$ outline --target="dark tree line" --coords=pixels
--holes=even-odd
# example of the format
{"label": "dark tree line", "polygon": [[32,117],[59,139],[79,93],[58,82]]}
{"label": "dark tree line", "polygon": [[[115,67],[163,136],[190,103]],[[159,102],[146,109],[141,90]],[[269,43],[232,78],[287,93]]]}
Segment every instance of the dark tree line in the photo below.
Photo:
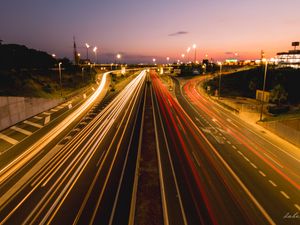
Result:
{"label": "dark tree line", "polygon": [[1,44],[0,47],[0,69],[24,69],[22,68],[31,69],[39,69],[43,68],[44,69],[54,67],[54,66],[57,62],[55,58],[45,52],[27,48],[26,46],[14,44]]}

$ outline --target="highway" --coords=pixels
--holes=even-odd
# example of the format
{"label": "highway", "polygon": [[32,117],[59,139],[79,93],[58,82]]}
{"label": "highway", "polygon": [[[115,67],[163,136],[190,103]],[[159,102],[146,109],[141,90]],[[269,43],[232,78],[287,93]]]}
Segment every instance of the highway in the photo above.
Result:
{"label": "highway", "polygon": [[[257,131],[253,130],[244,122],[239,120],[212,102],[199,91],[199,80],[193,79],[181,85],[176,80],[175,97],[168,91],[167,86],[159,78],[157,74],[152,73],[153,88],[156,96],[157,114],[160,119],[157,125],[163,127],[164,132],[160,139],[164,139],[167,151],[161,148],[163,167],[162,173],[171,180],[165,182],[165,188],[166,212],[175,222],[170,219],[170,224],[297,224],[299,220],[286,218],[288,214],[293,215],[299,211],[299,159],[289,154],[284,149],[279,149],[261,136]],[[176,203],[174,195],[178,196],[177,207],[173,207]],[[172,180],[178,185],[168,185]],[[181,205],[181,214],[177,209]],[[170,196],[171,192],[178,192]]]}
{"label": "highway", "polygon": [[[47,146],[75,115],[83,110],[86,114],[84,105],[68,117],[61,125],[48,134],[47,138],[42,139],[31,148],[30,155],[27,151],[26,157],[1,171],[1,183],[0,190],[3,194],[0,198],[0,224],[118,224],[123,220],[125,225],[129,219],[130,205],[135,168],[137,157],[137,146],[139,142],[139,130],[141,126],[145,86],[146,72],[142,71],[102,110],[80,131],[70,141],[52,146],[41,158],[31,154],[45,150]],[[87,102],[95,100],[92,96]],[[86,103],[86,107],[91,104]]]}
{"label": "highway", "polygon": [[[145,105],[153,114],[154,130],[164,225],[212,224],[217,225],[254,224],[299,224],[298,218],[294,218],[300,210],[300,163],[298,152],[293,152],[261,134],[261,130],[250,126],[219,106],[201,91],[201,84],[205,78],[200,76],[189,80],[174,79],[175,88],[174,92],[168,90],[168,85],[163,82],[153,69],[149,74],[144,70],[132,77],[130,82],[117,93],[99,102],[99,97],[107,84],[106,79],[108,74],[104,74],[97,90],[84,103],[77,107],[68,115],[62,118],[60,123],[30,146],[14,160],[1,168],[0,175],[0,224],[134,224],[135,202],[137,187],[138,165],[144,161],[139,161],[142,140]],[[79,120],[78,115],[89,119]]]}
{"label": "highway", "polygon": [[[186,148],[189,153],[194,165],[198,166],[203,173],[208,173],[206,186],[210,189],[203,193],[208,196],[208,201],[211,205],[211,216],[216,218],[216,224],[222,224],[228,215],[228,224],[299,224],[299,219],[286,217],[299,213],[300,207],[300,163],[299,152],[294,152],[262,135],[261,130],[252,127],[211,101],[201,90],[200,86],[206,77],[199,77],[188,81],[176,82],[175,93],[177,101],[172,101],[168,98],[170,108],[179,108],[175,111],[181,112],[183,108],[186,113],[180,113],[189,118],[179,120],[179,135],[187,138],[190,143]],[[191,142],[193,138],[203,140],[198,142],[198,146]],[[241,223],[232,219],[237,217],[246,219]],[[210,200],[210,194],[214,192],[215,200]],[[190,126],[195,134],[186,132]],[[215,178],[219,178],[221,182],[215,183]],[[217,174],[209,173],[214,168]],[[204,166],[209,161],[211,165]],[[222,214],[218,214],[219,209]],[[202,173],[201,177],[206,176]]]}

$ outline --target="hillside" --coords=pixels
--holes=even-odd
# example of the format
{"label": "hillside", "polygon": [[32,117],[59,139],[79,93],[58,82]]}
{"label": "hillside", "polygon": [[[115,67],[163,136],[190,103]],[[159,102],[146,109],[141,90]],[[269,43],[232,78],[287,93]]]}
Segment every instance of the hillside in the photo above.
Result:
{"label": "hillside", "polygon": [[[256,93],[256,89],[262,89],[263,85],[264,67],[259,67],[254,69],[243,71],[238,72],[222,76],[221,84],[222,96],[234,97],[238,96],[242,97],[255,98]],[[300,104],[300,93],[299,89],[300,77],[300,69],[283,68],[279,69],[271,68],[271,66],[268,70],[266,84],[266,91],[275,91],[280,85],[280,89],[287,93],[287,100],[281,103],[287,103],[292,105],[296,105]],[[210,94],[214,94],[218,87],[219,78],[218,76],[204,84],[205,88],[210,85]]]}
{"label": "hillside", "polygon": [[83,76],[81,68],[72,65],[70,61],[66,58],[57,60],[47,53],[28,48],[24,46],[13,44],[6,45],[0,45],[0,58],[1,62],[0,67],[0,96],[19,96],[32,97],[55,98],[61,97],[60,81],[58,67],[58,62],[62,62],[62,88],[63,96],[65,96],[80,88],[84,87],[90,83],[96,72],[89,67],[85,68]]}

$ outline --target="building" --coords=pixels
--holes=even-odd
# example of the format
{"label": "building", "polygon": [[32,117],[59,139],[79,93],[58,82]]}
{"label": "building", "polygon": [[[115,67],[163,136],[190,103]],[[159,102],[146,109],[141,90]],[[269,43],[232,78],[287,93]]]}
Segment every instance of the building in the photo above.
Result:
{"label": "building", "polygon": [[300,50],[297,50],[296,47],[299,46],[299,42],[294,42],[293,41],[292,46],[294,46],[294,50],[291,50],[287,52],[283,52],[277,53],[277,62],[279,67],[285,67],[300,68]]}

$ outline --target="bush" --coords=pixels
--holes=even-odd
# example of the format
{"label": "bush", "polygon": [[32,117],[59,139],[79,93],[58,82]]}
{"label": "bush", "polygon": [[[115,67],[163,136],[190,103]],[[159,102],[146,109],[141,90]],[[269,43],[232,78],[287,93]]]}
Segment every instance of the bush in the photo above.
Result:
{"label": "bush", "polygon": [[268,110],[270,113],[278,115],[279,114],[285,113],[289,111],[289,106],[287,105],[283,105],[279,106],[269,106]]}

